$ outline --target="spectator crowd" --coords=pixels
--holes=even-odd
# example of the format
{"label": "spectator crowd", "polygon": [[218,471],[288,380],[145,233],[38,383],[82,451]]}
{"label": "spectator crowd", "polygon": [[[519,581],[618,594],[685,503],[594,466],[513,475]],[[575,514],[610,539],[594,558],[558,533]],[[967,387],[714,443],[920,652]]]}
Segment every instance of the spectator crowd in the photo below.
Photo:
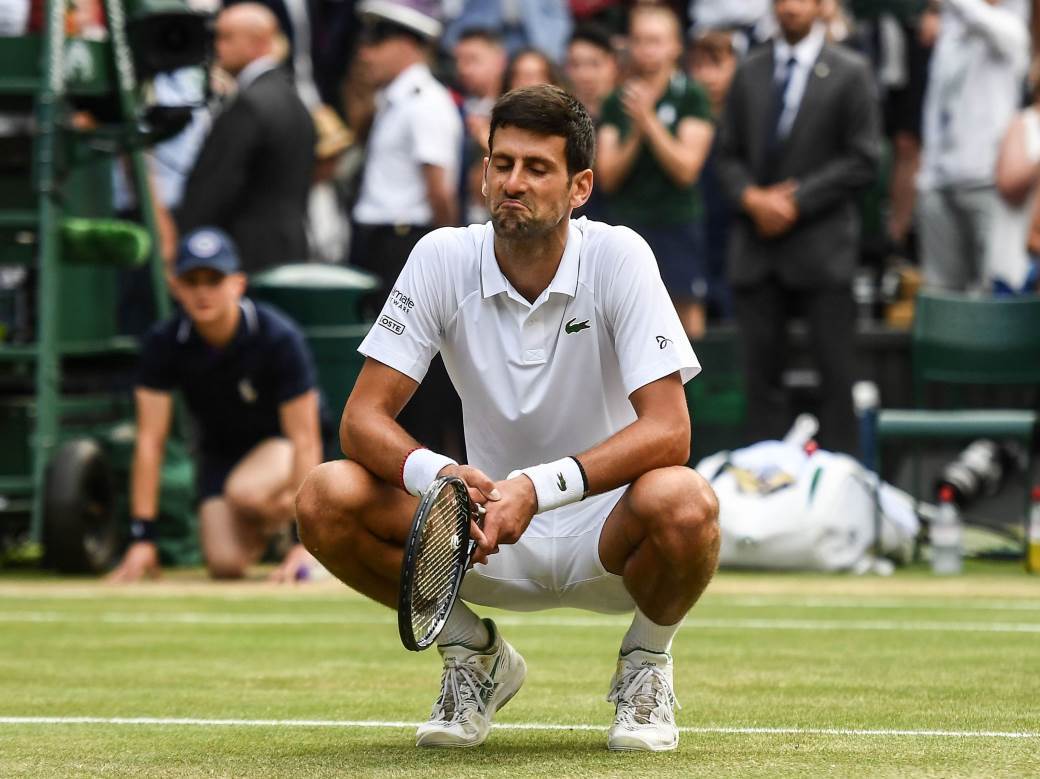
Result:
{"label": "spectator crowd", "polygon": [[[1029,0],[262,0],[220,5],[219,0],[188,0],[193,8],[215,15],[214,68],[205,80],[181,71],[156,78],[156,99],[196,106],[189,128],[150,152],[166,253],[172,268],[178,236],[206,226],[230,235],[248,275],[286,262],[346,262],[376,274],[388,294],[414,243],[435,227],[485,221],[484,172],[491,107],[504,92],[534,84],[559,84],[582,101],[598,127],[594,195],[577,215],[630,227],[650,245],[687,334],[697,340],[718,323],[734,321],[743,337],[752,437],[777,437],[789,420],[780,384],[789,316],[805,318],[828,404],[821,425],[833,448],[852,449],[851,384],[857,300],[870,302],[886,273],[919,273],[925,288],[1007,295],[1035,292],[1040,248],[1040,118],[1034,11]],[[0,35],[40,29],[42,2],[2,0]],[[72,34],[105,36],[100,0],[79,0],[69,14]]]}

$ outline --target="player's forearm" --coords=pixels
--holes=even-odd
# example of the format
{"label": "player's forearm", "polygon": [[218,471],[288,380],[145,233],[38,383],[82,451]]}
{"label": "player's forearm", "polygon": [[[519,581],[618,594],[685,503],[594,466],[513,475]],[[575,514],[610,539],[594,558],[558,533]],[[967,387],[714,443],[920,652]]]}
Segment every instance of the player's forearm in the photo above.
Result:
{"label": "player's forearm", "polygon": [[164,442],[148,440],[143,440],[139,438],[135,447],[131,473],[131,513],[134,518],[153,519],[158,516],[159,504],[160,477],[163,458]]}
{"label": "player's forearm", "polygon": [[380,479],[396,486],[401,485],[403,463],[408,454],[421,446],[395,419],[385,414],[355,407],[348,401],[340,427],[340,441],[343,452],[346,457],[359,463]]}
{"label": "player's forearm", "polygon": [[630,483],[651,470],[678,465],[685,465],[689,459],[690,449],[690,429],[688,416],[686,420],[642,417],[591,449],[576,456],[585,470],[588,481],[589,494],[600,494]]}

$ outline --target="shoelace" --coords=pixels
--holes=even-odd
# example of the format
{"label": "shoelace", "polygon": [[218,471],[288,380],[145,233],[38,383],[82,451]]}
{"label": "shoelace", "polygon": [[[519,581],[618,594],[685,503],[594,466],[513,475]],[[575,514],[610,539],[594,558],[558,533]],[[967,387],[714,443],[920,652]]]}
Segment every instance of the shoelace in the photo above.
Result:
{"label": "shoelace", "polygon": [[620,707],[619,716],[627,724],[650,725],[652,712],[659,707],[666,707],[668,712],[673,707],[682,709],[662,670],[656,667],[647,666],[639,668],[631,668],[621,675],[608,695],[607,700],[615,703]]}
{"label": "shoelace", "polygon": [[489,674],[476,664],[460,662],[455,658],[449,658],[446,662],[442,683],[442,691],[439,703],[443,721],[451,722],[460,718],[469,704],[475,705],[479,713],[483,714],[486,708],[486,701],[481,694],[482,690],[493,688],[494,683]]}

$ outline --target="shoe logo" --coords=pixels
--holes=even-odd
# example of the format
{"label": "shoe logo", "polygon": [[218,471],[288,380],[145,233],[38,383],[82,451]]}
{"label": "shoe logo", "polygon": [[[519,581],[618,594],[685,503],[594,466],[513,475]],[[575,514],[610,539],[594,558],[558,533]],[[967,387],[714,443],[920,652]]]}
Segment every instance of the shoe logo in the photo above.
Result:
{"label": "shoe logo", "polygon": [[659,664],[653,661],[645,660],[641,662],[641,666],[657,667],[658,665]]}
{"label": "shoe logo", "polygon": [[562,473],[558,473],[557,476],[558,476],[557,485],[561,492],[565,492],[567,488],[567,484],[564,477]]}
{"label": "shoe logo", "polygon": [[658,335],[656,338],[659,348],[663,350],[673,342],[664,336]]}
{"label": "shoe logo", "polygon": [[589,319],[575,324],[577,318],[573,318],[565,324],[565,329],[566,333],[571,334],[579,332],[584,329],[590,328]]}

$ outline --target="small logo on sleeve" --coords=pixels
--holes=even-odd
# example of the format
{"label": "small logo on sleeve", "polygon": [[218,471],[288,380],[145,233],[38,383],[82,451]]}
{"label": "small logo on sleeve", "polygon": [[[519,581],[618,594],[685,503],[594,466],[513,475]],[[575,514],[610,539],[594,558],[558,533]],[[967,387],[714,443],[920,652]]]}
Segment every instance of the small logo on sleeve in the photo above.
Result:
{"label": "small logo on sleeve", "polygon": [[558,478],[557,485],[561,492],[565,492],[567,488],[567,484],[562,472],[557,474]]}
{"label": "small logo on sleeve", "polygon": [[565,324],[565,329],[566,333],[571,334],[580,332],[581,330],[590,328],[589,320],[585,320],[581,322],[576,323],[576,319],[574,317]]}
{"label": "small logo on sleeve", "polygon": [[660,350],[663,350],[673,342],[671,340],[661,335],[655,336]]}
{"label": "small logo on sleeve", "polygon": [[405,293],[395,287],[391,293],[389,298],[392,304],[403,313],[407,314],[411,312],[415,304],[413,299]]}
{"label": "small logo on sleeve", "polygon": [[389,316],[382,314],[378,320],[378,324],[396,335],[400,335],[404,333],[406,326]]}

